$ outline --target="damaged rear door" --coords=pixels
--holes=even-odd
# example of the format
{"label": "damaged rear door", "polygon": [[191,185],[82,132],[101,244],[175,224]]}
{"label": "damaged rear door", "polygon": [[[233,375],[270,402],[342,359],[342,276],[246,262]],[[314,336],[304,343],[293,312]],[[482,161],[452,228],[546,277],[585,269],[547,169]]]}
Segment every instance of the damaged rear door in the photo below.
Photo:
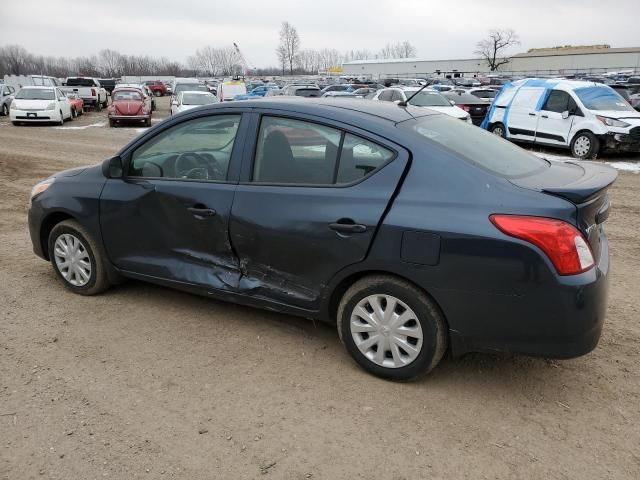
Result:
{"label": "damaged rear door", "polygon": [[240,291],[253,296],[308,310],[317,310],[319,298],[325,286],[336,273],[347,266],[364,260],[380,223],[408,163],[408,154],[405,150],[363,131],[349,131],[329,121],[302,115],[268,115],[266,109],[263,115],[254,114],[250,130],[257,132],[254,149],[246,147],[240,181],[233,204],[230,226],[231,241],[241,263]]}
{"label": "damaged rear door", "polygon": [[123,179],[108,179],[101,196],[100,218],[105,248],[111,261],[122,270],[144,276],[218,289],[232,289],[237,287],[239,278],[238,260],[234,254],[229,241],[229,218],[237,181],[237,169],[232,166],[239,161],[243,126],[241,113],[220,113],[187,119],[162,131],[126,153],[125,163],[127,170]]}

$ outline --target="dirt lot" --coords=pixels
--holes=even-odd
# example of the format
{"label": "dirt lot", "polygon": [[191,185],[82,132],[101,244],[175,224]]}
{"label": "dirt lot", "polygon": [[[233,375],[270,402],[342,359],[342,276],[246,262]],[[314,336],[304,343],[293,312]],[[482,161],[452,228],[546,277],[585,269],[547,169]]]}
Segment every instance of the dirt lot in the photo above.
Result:
{"label": "dirt lot", "polygon": [[[13,127],[5,117],[0,118],[0,479],[86,479],[109,478],[246,479],[267,477],[291,479],[467,479],[638,479],[640,470],[640,174],[622,173],[612,191],[614,210],[608,224],[613,268],[608,318],[601,342],[591,355],[568,361],[473,355],[447,360],[430,376],[417,383],[395,384],[374,378],[355,366],[341,347],[335,329],[294,318],[213,301],[132,281],[95,298],[75,296],[62,288],[49,265],[32,254],[25,218],[28,193],[34,183],[58,170],[101,161],[138,133],[134,128],[108,129],[104,113],[90,113],[58,130],[52,127]],[[166,114],[167,102],[163,98],[160,115]]]}

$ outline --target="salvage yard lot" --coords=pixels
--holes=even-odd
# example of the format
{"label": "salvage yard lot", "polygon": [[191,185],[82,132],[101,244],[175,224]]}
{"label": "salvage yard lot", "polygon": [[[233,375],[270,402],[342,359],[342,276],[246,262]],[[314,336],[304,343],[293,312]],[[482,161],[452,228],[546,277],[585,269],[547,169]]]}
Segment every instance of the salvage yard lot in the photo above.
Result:
{"label": "salvage yard lot", "polygon": [[[341,346],[334,328],[300,319],[219,302],[132,281],[96,297],[80,297],[64,290],[49,265],[32,254],[26,223],[28,191],[38,181],[59,170],[100,162],[143,130],[136,128],[109,128],[105,112],[89,113],[62,127],[13,127],[6,117],[0,117],[0,479],[171,478],[259,478],[316,479],[369,478],[407,479],[430,478],[640,479],[640,367],[637,361],[640,351],[640,175],[623,171],[610,192],[614,209],[608,222],[612,269],[608,314],[602,339],[594,352],[579,359],[561,361],[475,354],[445,361],[429,376],[416,383],[400,384],[378,380],[356,366]],[[158,118],[168,114],[168,98],[159,99]],[[557,151],[542,155],[566,155]]]}

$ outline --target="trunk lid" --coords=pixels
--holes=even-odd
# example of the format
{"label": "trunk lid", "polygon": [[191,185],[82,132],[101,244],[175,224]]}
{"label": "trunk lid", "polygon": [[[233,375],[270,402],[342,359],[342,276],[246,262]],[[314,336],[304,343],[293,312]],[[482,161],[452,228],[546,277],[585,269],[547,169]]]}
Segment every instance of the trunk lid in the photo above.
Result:
{"label": "trunk lid", "polygon": [[520,187],[538,191],[563,198],[574,204],[576,208],[577,227],[587,238],[597,263],[600,257],[600,244],[603,224],[609,216],[610,203],[607,191],[616,179],[618,174],[615,169],[598,163],[585,161],[577,162],[564,162],[550,161],[550,168],[546,169],[539,173],[518,179],[511,179],[512,183]]}

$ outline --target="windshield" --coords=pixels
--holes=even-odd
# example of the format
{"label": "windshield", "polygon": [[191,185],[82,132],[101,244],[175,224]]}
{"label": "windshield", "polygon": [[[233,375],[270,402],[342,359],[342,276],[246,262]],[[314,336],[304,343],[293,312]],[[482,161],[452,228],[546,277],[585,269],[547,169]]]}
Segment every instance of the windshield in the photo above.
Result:
{"label": "windshield", "polygon": [[54,100],[55,98],[54,89],[24,89],[24,88],[19,91],[15,97],[16,99],[33,100]]}
{"label": "windshield", "polygon": [[139,92],[133,91],[121,91],[112,93],[112,101],[142,101],[142,97]]}
{"label": "windshield", "polygon": [[599,86],[576,88],[575,93],[587,109],[591,110],[616,111],[633,111],[633,109],[619,94],[609,87]]}
{"label": "windshield", "polygon": [[482,129],[465,123],[446,115],[434,115],[401,123],[400,127],[416,133],[429,141],[440,145],[458,154],[465,160],[502,177],[518,177],[528,175],[548,167],[548,162],[529,153],[516,145]]}
{"label": "windshield", "polygon": [[183,95],[183,105],[206,105],[210,104],[215,103],[217,99],[214,95],[210,94],[191,94],[187,93]]}
{"label": "windshield", "polygon": [[179,84],[175,87],[174,91],[174,95],[182,91],[201,91],[208,92],[208,88],[206,86],[199,84]]}
{"label": "windshield", "polygon": [[493,98],[495,97],[497,92],[492,90],[477,90],[472,92],[472,96],[473,95],[478,98]]}
{"label": "windshield", "polygon": [[[447,99],[440,94],[435,92],[429,92],[423,91],[413,97],[409,102],[410,104],[415,106],[430,107],[450,107],[451,105]],[[409,99],[413,94],[414,96],[414,92],[405,92],[405,93]]]}

